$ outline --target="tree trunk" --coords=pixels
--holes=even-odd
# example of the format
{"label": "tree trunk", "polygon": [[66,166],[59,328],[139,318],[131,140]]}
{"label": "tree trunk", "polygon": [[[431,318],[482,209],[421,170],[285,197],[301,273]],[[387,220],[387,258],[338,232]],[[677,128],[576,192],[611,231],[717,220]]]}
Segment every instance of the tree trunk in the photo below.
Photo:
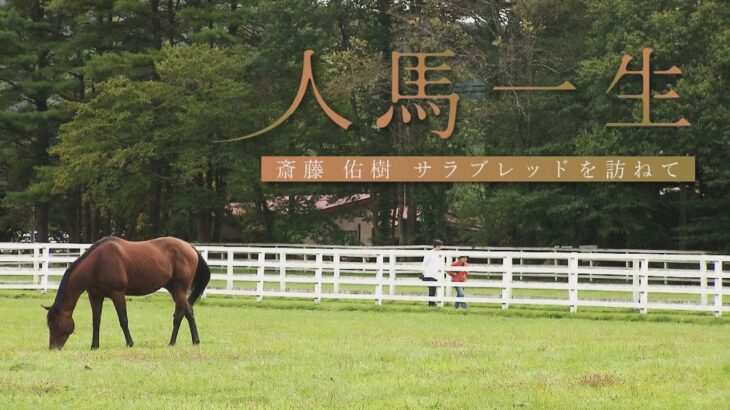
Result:
{"label": "tree trunk", "polygon": [[160,236],[161,228],[161,218],[160,216],[161,212],[162,190],[162,182],[158,181],[153,188],[154,190],[152,199],[149,205],[150,225],[146,239],[155,238]]}
{"label": "tree trunk", "polygon": [[175,28],[176,24],[176,13],[177,9],[172,0],[168,0],[168,41],[170,45],[175,45],[175,36],[176,32]]}
{"label": "tree trunk", "polygon": [[206,213],[198,214],[196,218],[197,242],[203,243],[207,243],[211,242],[210,216]]}
{"label": "tree trunk", "polygon": [[162,37],[160,20],[159,9],[160,0],[150,0],[151,14],[151,28],[153,40],[153,45],[155,49],[160,49],[162,45]]}
{"label": "tree trunk", "polygon": [[[272,240],[274,236],[273,233],[273,215],[266,200],[262,187],[258,182],[254,186],[255,196],[256,194],[255,204],[265,231],[265,236],[259,239],[267,242]],[[290,215],[293,210],[293,206],[290,206],[288,215]],[[292,197],[290,197],[290,205],[292,205]]]}
{"label": "tree trunk", "polygon": [[35,238],[36,242],[40,242],[44,243],[48,242],[49,236],[49,205],[44,203],[35,205],[35,226],[36,236]]}
{"label": "tree trunk", "polygon": [[404,242],[403,245],[411,245],[416,243],[416,230],[418,221],[416,197],[415,194],[416,188],[416,184],[410,183],[406,185],[407,194],[406,197],[406,206],[408,210],[406,221],[405,220],[408,242]]}
{"label": "tree trunk", "polygon": [[81,209],[81,240],[85,243],[91,243],[91,226],[90,219],[89,204],[82,200]]}
{"label": "tree trunk", "polygon": [[80,243],[82,239],[82,212],[83,205],[81,196],[79,191],[75,191],[71,197],[73,204],[71,207],[70,216],[69,220],[71,221],[69,228],[70,241],[74,243]]}
{"label": "tree trunk", "polygon": [[212,237],[215,242],[220,243],[222,242],[222,231],[223,221],[225,210],[223,209],[218,209],[214,211],[213,222],[213,232]]}
{"label": "tree trunk", "polygon": [[404,220],[404,215],[406,211],[406,203],[405,199],[406,193],[406,188],[405,183],[400,182],[396,184],[397,188],[396,213],[397,211],[396,219],[398,228],[399,239],[397,244],[402,245],[408,244],[408,233],[406,227],[407,221]]}
{"label": "tree trunk", "polygon": [[[238,29],[238,25],[233,23],[228,26],[228,33],[234,37],[237,33]],[[237,9],[238,4],[238,0],[231,0],[230,3],[230,9],[232,13],[233,14]]]}
{"label": "tree trunk", "polygon": [[102,218],[101,214],[99,218],[104,220],[101,223],[101,233],[100,237],[104,237],[112,234],[111,217],[112,216],[106,215]]}
{"label": "tree trunk", "polygon": [[93,204],[89,204],[89,220],[90,218],[89,225],[90,233],[89,242],[91,243],[96,242],[99,238],[99,224],[98,226],[99,218],[99,214],[96,208]]}
{"label": "tree trunk", "polygon": [[210,188],[215,189],[216,195],[216,201],[213,212],[213,238],[216,242],[220,243],[222,239],[222,228],[226,210],[226,206],[222,199],[226,197],[226,189],[224,177],[224,170],[220,168],[216,168],[215,173],[215,186]]}

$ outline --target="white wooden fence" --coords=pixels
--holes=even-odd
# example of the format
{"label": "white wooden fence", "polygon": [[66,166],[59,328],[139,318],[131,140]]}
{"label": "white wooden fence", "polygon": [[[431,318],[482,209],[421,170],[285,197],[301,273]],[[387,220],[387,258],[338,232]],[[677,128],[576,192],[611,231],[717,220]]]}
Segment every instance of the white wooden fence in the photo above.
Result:
{"label": "white wooden fence", "polygon": [[[730,255],[604,252],[464,250],[449,250],[438,252],[444,261],[443,270],[457,271],[465,268],[449,267],[451,261],[461,255],[469,256],[469,280],[462,284],[467,295],[459,301],[500,305],[504,310],[513,305],[564,306],[574,312],[580,307],[600,307],[634,309],[646,314],[649,309],[707,311],[719,316],[730,308],[722,299],[730,292],[722,283],[730,274]],[[380,305],[384,301],[435,302],[440,306],[457,301],[448,277],[438,282],[424,282],[418,279],[422,260],[427,251],[421,249],[257,247],[197,246],[211,267],[212,275],[206,294],[249,296],[260,300],[271,297],[307,298],[319,303],[322,299],[371,300]],[[91,245],[85,244],[38,244],[0,243],[0,289],[34,289],[45,291],[56,288],[67,266]],[[437,296],[428,297],[426,286],[437,286]]]}

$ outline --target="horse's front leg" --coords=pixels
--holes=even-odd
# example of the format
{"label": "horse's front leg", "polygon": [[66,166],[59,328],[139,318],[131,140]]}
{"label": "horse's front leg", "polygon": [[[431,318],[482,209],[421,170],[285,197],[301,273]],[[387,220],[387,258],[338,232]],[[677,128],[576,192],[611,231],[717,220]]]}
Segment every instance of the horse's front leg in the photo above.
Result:
{"label": "horse's front leg", "polygon": [[125,337],[126,343],[128,347],[132,347],[134,344],[130,333],[128,327],[128,322],[126,308],[126,301],[124,293],[120,292],[115,292],[110,296],[115,306],[118,315],[120,327],[122,328]]}
{"label": "horse's front leg", "polygon": [[96,295],[89,294],[89,299],[91,307],[92,313],[92,327],[93,331],[91,347],[92,350],[99,348],[99,339],[100,323],[103,304],[103,298]]}

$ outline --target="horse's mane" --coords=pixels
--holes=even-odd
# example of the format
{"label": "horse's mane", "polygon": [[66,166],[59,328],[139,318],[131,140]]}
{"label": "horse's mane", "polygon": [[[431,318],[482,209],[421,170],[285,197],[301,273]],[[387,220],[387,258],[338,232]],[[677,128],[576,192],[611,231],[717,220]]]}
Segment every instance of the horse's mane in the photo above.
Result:
{"label": "horse's mane", "polygon": [[54,303],[51,309],[58,311],[63,300],[69,277],[75,269],[85,258],[101,244],[112,239],[117,239],[113,236],[108,236],[99,240],[93,244],[78,258],[67,268],[59,285]]}

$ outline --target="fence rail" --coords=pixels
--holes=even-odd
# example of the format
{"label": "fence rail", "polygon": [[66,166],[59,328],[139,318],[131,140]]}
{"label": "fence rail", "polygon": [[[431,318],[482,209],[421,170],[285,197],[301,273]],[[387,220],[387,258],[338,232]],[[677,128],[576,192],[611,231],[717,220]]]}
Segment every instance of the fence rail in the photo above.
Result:
{"label": "fence rail", "polygon": [[[457,300],[469,303],[497,304],[506,309],[513,305],[564,306],[574,313],[580,307],[633,308],[644,314],[650,310],[684,310],[712,312],[717,317],[730,308],[723,300],[730,292],[722,283],[730,274],[730,255],[587,252],[488,250],[458,250],[446,249],[438,253],[443,262],[440,272],[462,270],[466,268],[448,266],[459,255],[469,256],[469,280],[463,284],[466,296]],[[378,304],[388,301],[435,302],[440,306],[457,301],[453,291],[454,284],[443,274],[444,279],[427,283],[417,279],[426,250],[407,248],[324,248],[212,246],[197,246],[211,267],[212,277],[206,294],[249,296],[260,300],[271,297],[307,298],[319,303],[322,299],[371,300]],[[36,289],[44,292],[56,288],[67,266],[88,248],[90,244],[40,244],[0,243],[0,289]],[[437,286],[436,297],[427,297],[426,286]]]}

